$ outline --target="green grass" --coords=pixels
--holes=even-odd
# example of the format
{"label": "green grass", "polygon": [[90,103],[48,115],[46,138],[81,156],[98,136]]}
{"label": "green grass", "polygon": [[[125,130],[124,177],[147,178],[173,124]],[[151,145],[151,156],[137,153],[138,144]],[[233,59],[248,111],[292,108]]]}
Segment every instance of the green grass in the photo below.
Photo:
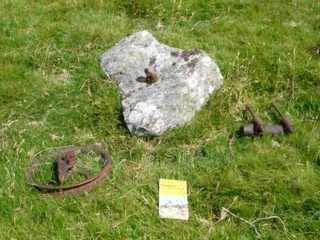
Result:
{"label": "green grass", "polygon": [[[269,1],[229,0],[206,1],[202,0],[144,0],[122,1],[74,0],[46,1],[2,0],[0,4],[0,191],[0,239],[255,239],[256,235],[248,225],[230,218],[216,225],[209,231],[211,225],[217,220],[223,207],[247,219],[273,215],[281,216],[290,233],[286,236],[278,222],[265,222],[258,225],[263,239],[320,239],[320,233],[320,25],[320,3],[316,0]],[[126,35],[146,28],[163,42],[171,46],[187,49],[199,48],[207,52],[218,63],[225,79],[223,87],[214,95],[188,126],[170,131],[158,138],[143,138],[130,135],[123,123],[120,100],[115,84],[104,75],[98,63],[101,54]],[[34,154],[45,149],[68,145],[84,145],[93,143],[103,143],[114,157],[113,177],[88,195],[76,197],[56,198],[43,196],[26,184],[25,171]],[[276,120],[268,109],[271,99],[275,99],[295,123],[295,133],[275,140],[267,137],[260,139],[241,139],[233,145],[228,144],[229,135],[242,124],[242,112],[245,103],[249,103],[267,121]],[[186,222],[158,219],[158,182],[160,178],[187,179],[189,190],[190,220]],[[161,30],[156,28],[159,19],[165,27]]]}

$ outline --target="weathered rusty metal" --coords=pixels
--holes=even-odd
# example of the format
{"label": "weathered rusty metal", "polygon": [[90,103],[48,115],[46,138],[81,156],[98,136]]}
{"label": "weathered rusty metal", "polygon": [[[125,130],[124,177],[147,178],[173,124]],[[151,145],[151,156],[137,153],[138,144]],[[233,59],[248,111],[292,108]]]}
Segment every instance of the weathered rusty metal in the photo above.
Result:
{"label": "weathered rusty metal", "polygon": [[249,112],[250,113],[252,117],[252,121],[254,130],[254,135],[262,135],[264,131],[264,125],[262,120],[254,114],[249,105],[246,105],[245,107],[245,111]]}
{"label": "weathered rusty metal", "polygon": [[270,134],[275,138],[284,133],[283,126],[278,124],[274,124],[272,125],[266,125],[265,128],[265,134]]}
{"label": "weathered rusty metal", "polygon": [[71,172],[74,168],[75,164],[76,155],[74,151],[69,151],[71,152],[66,152],[62,157],[62,158],[57,160],[56,165],[56,173],[59,184],[62,184],[65,179],[69,176]]}
{"label": "weathered rusty metal", "polygon": [[101,170],[98,174],[94,176],[90,176],[86,179],[80,182],[72,184],[64,185],[44,184],[38,183],[33,180],[33,175],[35,171],[40,164],[41,160],[35,157],[27,170],[26,175],[28,182],[28,184],[39,190],[40,192],[49,194],[54,195],[64,195],[75,194],[88,191],[95,187],[99,183],[112,174],[112,157],[107,153],[98,145],[89,145],[91,146],[77,147],[68,147],[61,150],[57,153],[58,159],[64,156],[71,156],[70,153],[79,154],[85,154],[92,151],[101,157],[101,159],[103,162],[103,166]]}
{"label": "weathered rusty metal", "polygon": [[248,124],[243,125],[237,133],[236,135],[241,136],[253,136],[253,137],[271,134],[274,138],[285,133],[289,134],[293,132],[293,126],[289,119],[283,116],[282,114],[277,107],[273,101],[272,106],[280,116],[281,118],[279,124],[264,124],[262,120],[254,114],[249,105],[245,105],[245,112],[249,112],[251,114],[252,118],[251,122]]}
{"label": "weathered rusty metal", "polygon": [[289,119],[283,116],[283,115],[278,108],[275,103],[276,102],[272,102],[271,106],[274,108],[279,115],[281,119],[280,118],[280,123],[283,127],[283,130],[287,133],[292,133],[293,131],[293,125]]}
{"label": "weathered rusty metal", "polygon": [[150,84],[157,82],[159,80],[159,76],[149,67],[150,68],[145,68],[144,71],[146,75],[146,81],[149,85]]}
{"label": "weathered rusty metal", "polygon": [[[265,125],[264,128],[263,135],[270,134],[274,137],[276,137],[279,135],[283,134],[284,132],[282,125],[276,124],[272,125]],[[241,127],[241,135],[244,136],[257,136],[255,132],[254,125],[252,122]]]}

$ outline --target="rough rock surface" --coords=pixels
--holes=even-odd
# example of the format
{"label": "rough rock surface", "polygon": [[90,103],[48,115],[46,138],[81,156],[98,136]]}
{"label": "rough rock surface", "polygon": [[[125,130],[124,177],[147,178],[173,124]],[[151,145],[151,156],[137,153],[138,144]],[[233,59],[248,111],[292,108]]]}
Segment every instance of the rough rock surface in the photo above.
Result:
{"label": "rough rock surface", "polygon": [[[133,34],[123,39],[113,47],[105,52],[101,59],[101,66],[106,74],[116,81],[121,93],[124,118],[128,128],[131,133],[139,135],[160,135],[168,129],[183,125],[191,120],[197,111],[205,104],[208,99],[210,94],[221,86],[223,82],[223,78],[218,67],[206,53],[195,50],[193,51],[186,51],[170,47],[160,43],[147,31],[141,31]],[[147,82],[145,70],[147,67],[158,76],[158,80],[151,84]]]}

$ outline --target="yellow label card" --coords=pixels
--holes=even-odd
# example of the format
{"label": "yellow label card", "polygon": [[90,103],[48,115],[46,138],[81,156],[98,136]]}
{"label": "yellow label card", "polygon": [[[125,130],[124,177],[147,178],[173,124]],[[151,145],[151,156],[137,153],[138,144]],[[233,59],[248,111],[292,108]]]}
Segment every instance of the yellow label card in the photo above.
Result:
{"label": "yellow label card", "polygon": [[159,184],[159,214],[161,218],[168,218],[184,220],[188,220],[189,216],[188,204],[187,195],[187,181],[177,180],[160,179]]}
{"label": "yellow label card", "polygon": [[186,196],[187,194],[187,185],[186,181],[180,180],[174,180],[164,179],[160,179],[159,187],[160,189],[160,195],[167,196]]}

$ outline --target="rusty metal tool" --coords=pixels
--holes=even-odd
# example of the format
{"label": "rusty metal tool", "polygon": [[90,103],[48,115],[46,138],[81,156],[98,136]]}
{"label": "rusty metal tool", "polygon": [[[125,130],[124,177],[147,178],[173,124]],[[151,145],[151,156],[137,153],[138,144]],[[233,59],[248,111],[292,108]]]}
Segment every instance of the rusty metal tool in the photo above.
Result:
{"label": "rusty metal tool", "polygon": [[65,179],[68,178],[72,170],[74,169],[75,165],[75,161],[76,155],[74,151],[69,151],[71,152],[66,152],[65,155],[62,156],[62,158],[57,160],[56,165],[56,173],[59,184],[62,184]]}
{"label": "rusty metal tool", "polygon": [[43,184],[36,182],[33,178],[34,173],[36,169],[40,166],[41,159],[34,158],[27,170],[26,175],[27,180],[29,185],[39,190],[40,192],[45,193],[52,195],[69,195],[81,193],[86,192],[90,190],[100,183],[106,178],[112,174],[112,157],[107,153],[101,147],[97,145],[89,145],[91,146],[77,147],[68,147],[61,150],[56,153],[58,159],[65,158],[63,161],[72,165],[73,160],[75,160],[75,156],[73,159],[73,154],[84,154],[88,153],[92,151],[98,155],[101,159],[103,163],[102,169],[97,175],[93,176],[88,176],[88,178],[80,182],[72,184],[65,185]]}
{"label": "rusty metal tool", "polygon": [[[269,125],[264,125],[263,129],[264,127],[263,135],[270,134],[275,138],[280,135],[284,133],[284,131],[282,125],[277,124],[271,125],[267,124]],[[254,125],[252,122],[241,127],[240,131],[240,135],[243,136],[257,136],[255,132]]]}
{"label": "rusty metal tool", "polygon": [[293,129],[293,125],[289,119],[283,116],[283,115],[279,110],[274,101],[273,103],[272,101],[271,105],[276,112],[277,112],[281,119],[280,118],[280,123],[283,127],[284,132],[287,133],[292,133],[294,128]]}
{"label": "rusty metal tool", "polygon": [[264,124],[262,120],[254,114],[249,105],[245,105],[245,112],[249,112],[251,114],[252,118],[252,119],[251,123],[243,125],[238,132],[233,136],[255,136],[253,137],[269,134],[271,134],[274,138],[285,133],[292,133],[293,131],[293,126],[289,119],[283,116],[281,112],[279,110],[274,102],[272,102],[272,106],[276,111],[281,118],[279,124]]}
{"label": "rusty metal tool", "polygon": [[254,135],[262,135],[264,131],[264,127],[263,122],[261,119],[262,118],[257,117],[253,112],[250,106],[248,105],[245,106],[245,111],[250,113],[252,117],[252,121],[253,125]]}

